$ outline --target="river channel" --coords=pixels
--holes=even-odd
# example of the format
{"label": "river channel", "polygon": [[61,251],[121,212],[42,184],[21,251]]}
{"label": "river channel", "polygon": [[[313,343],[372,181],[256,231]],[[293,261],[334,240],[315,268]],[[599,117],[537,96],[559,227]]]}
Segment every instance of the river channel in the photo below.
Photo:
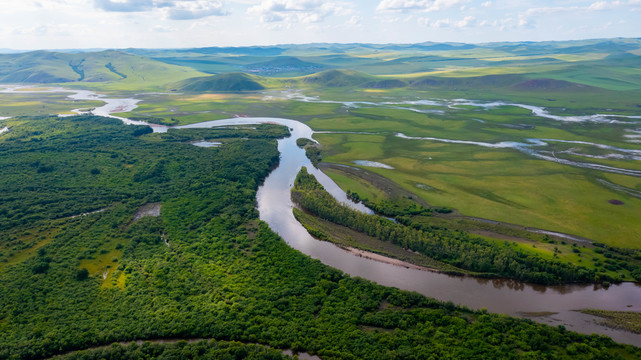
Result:
{"label": "river channel", "polygon": [[[303,151],[296,144],[296,138],[312,138],[313,130],[303,123],[294,120],[274,118],[233,118],[174,127],[178,129],[274,123],[289,127],[292,135],[278,141],[280,160],[279,166],[270,173],[257,193],[257,207],[261,218],[292,247],[330,266],[341,270],[350,275],[365,278],[379,284],[417,292],[442,301],[449,301],[475,309],[484,308],[491,312],[527,318],[551,325],[564,325],[567,329],[588,334],[595,333],[607,335],[619,342],[641,346],[641,335],[607,328],[599,323],[598,318],[575,311],[588,308],[595,309],[641,312],[641,286],[628,282],[612,285],[607,288],[596,285],[539,286],[506,279],[482,279],[471,277],[458,277],[427,271],[389,264],[354,255],[330,243],[314,239],[293,217],[290,190],[300,168],[304,165],[335,198],[360,211],[371,213],[365,206],[349,201],[346,195],[329,177],[313,166]],[[86,91],[72,91],[76,100],[104,100],[107,105],[93,110],[93,114],[120,118],[109,114],[116,112],[131,111],[139,100],[131,99],[108,99]],[[154,131],[163,132],[169,129],[163,126],[153,126]]]}
{"label": "river channel", "polygon": [[220,126],[274,123],[289,126],[292,136],[278,141],[278,146],[281,156],[279,165],[267,178],[258,191],[257,201],[260,217],[292,247],[352,276],[357,276],[385,285],[418,292],[430,297],[463,305],[473,309],[485,308],[489,311],[527,318],[551,325],[563,325],[568,329],[587,334],[596,333],[608,335],[617,341],[641,346],[641,335],[610,329],[599,324],[597,318],[575,311],[586,308],[625,311],[641,311],[641,286],[629,282],[612,285],[606,289],[600,286],[592,285],[540,286],[505,279],[482,279],[471,277],[451,276],[439,273],[397,266],[353,255],[331,243],[317,240],[311,236],[293,216],[290,191],[300,167],[305,166],[336,199],[364,212],[372,212],[360,204],[355,204],[348,200],[345,194],[329,177],[313,166],[303,151],[296,144],[296,139],[302,137],[311,138],[313,131],[306,125],[294,120],[269,118],[236,118],[181,126],[176,128],[206,128]]}

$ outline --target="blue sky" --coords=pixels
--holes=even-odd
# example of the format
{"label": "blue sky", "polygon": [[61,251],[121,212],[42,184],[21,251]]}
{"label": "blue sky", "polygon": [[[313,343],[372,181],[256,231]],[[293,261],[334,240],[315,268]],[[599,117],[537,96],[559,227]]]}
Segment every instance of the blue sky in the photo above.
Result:
{"label": "blue sky", "polygon": [[123,48],[130,47],[165,48],[256,45],[321,42],[415,43],[427,41],[442,42],[469,42],[562,40],[615,37],[641,37],[641,0],[568,0],[562,1],[442,0],[173,0],[0,0],[0,48],[25,49],[100,48]]}

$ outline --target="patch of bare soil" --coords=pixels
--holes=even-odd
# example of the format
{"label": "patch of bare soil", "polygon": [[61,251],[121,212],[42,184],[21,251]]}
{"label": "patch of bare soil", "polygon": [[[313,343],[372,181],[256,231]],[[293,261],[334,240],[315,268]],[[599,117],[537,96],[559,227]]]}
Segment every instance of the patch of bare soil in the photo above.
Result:
{"label": "patch of bare soil", "polygon": [[160,216],[161,207],[161,203],[160,202],[156,202],[154,203],[149,203],[142,206],[135,211],[134,216],[134,222],[142,218],[143,217],[149,216],[153,216],[155,217]]}
{"label": "patch of bare soil", "polygon": [[420,266],[404,261],[397,259],[374,253],[351,247],[341,247],[344,249],[358,256],[377,261],[397,266],[414,269],[428,271],[433,271],[438,272],[439,270],[437,269]]}

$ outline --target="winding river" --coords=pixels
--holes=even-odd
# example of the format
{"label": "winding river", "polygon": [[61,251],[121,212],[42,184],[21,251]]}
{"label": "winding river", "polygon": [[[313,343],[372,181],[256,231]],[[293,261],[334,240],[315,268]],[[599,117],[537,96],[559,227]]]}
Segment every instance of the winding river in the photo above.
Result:
{"label": "winding river", "polygon": [[[444,301],[449,301],[475,309],[485,308],[491,312],[529,318],[539,322],[554,325],[563,325],[570,330],[588,334],[595,333],[608,335],[616,341],[641,346],[641,335],[607,328],[599,324],[597,318],[574,311],[585,308],[641,312],[641,286],[630,282],[612,285],[608,288],[591,285],[539,286],[503,279],[481,279],[470,277],[455,277],[439,273],[393,265],[354,255],[330,243],[314,239],[295,219],[292,212],[293,205],[290,199],[290,189],[300,168],[304,165],[335,198],[360,211],[371,213],[365,206],[349,201],[345,193],[326,175],[312,166],[304,151],[296,145],[296,138],[311,138],[314,132],[306,125],[295,120],[274,118],[234,118],[175,127],[176,129],[193,128],[208,128],[222,126],[273,123],[284,125],[290,128],[292,136],[278,141],[278,148],[281,154],[279,166],[269,174],[257,194],[257,207],[261,218],[292,247],[328,265],[341,270],[352,276],[358,276],[385,285],[413,291]],[[112,112],[129,111],[136,107],[137,99],[109,99],[88,91],[73,91],[75,100],[104,100],[107,105],[93,110],[94,114],[117,118],[135,124],[139,123],[111,115]],[[154,131],[163,132],[169,129],[163,126],[154,126]]]}
{"label": "winding river", "polygon": [[385,285],[413,291],[444,301],[450,301],[475,309],[485,308],[491,312],[531,318],[536,321],[553,325],[562,325],[571,330],[589,334],[594,333],[605,334],[620,342],[641,345],[641,336],[627,332],[609,329],[595,322],[595,317],[574,311],[586,308],[626,311],[641,311],[641,286],[631,283],[615,284],[606,289],[600,286],[591,285],[539,286],[506,279],[480,279],[472,277],[456,277],[443,274],[398,266],[356,256],[330,243],[317,240],[311,236],[293,216],[290,189],[300,168],[304,165],[335,198],[361,211],[372,213],[369,209],[348,200],[345,194],[329,177],[313,166],[303,151],[296,144],[296,139],[302,137],[311,138],[313,131],[306,125],[294,120],[270,118],[237,118],[192,124],[175,128],[207,128],[219,126],[244,125],[263,123],[275,123],[288,126],[292,133],[291,137],[279,140],[278,146],[281,156],[279,165],[267,178],[258,191],[257,200],[260,217],[292,247],[352,276],[358,276]]}

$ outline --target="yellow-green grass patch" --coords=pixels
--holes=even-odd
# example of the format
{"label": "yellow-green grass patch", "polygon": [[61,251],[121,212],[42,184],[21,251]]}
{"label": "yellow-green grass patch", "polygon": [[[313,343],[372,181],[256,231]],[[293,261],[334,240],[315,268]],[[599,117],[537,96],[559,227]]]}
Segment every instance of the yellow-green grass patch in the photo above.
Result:
{"label": "yellow-green grass patch", "polygon": [[603,254],[595,252],[595,248],[591,246],[580,245],[580,243],[565,243],[561,241],[547,242],[542,242],[529,239],[507,240],[498,239],[483,235],[475,235],[495,243],[500,244],[508,243],[513,247],[524,252],[535,254],[547,260],[555,260],[560,262],[582,266],[591,269],[598,268],[613,278],[618,278],[622,275],[624,280],[633,282],[633,278],[628,270],[624,270],[614,271],[603,268],[603,265],[607,259]]}
{"label": "yellow-green grass patch", "polygon": [[[86,268],[91,276],[99,278],[103,281],[103,284],[111,284],[111,276],[118,266],[118,261],[122,255],[122,251],[114,249],[112,250],[103,250],[90,258],[80,260],[79,269]],[[104,285],[108,287],[110,285]]]}
{"label": "yellow-green grass patch", "polygon": [[326,174],[343,189],[349,190],[358,194],[363,199],[367,199],[371,201],[379,201],[387,198],[385,193],[364,179],[358,178],[329,168],[322,171]]}
{"label": "yellow-green grass patch", "polygon": [[26,116],[56,114],[73,114],[71,110],[79,108],[85,109],[98,107],[105,104],[101,101],[76,101],[68,98],[69,93],[34,93],[32,94],[0,93],[0,116]]}
{"label": "yellow-green grass patch", "polygon": [[634,190],[641,191],[641,178],[637,177],[611,173],[604,173],[603,176],[605,179],[610,181],[613,183],[627,187]]}
{"label": "yellow-green grass patch", "polygon": [[0,262],[0,270],[4,267],[20,263],[36,255],[39,249],[50,243],[53,239],[53,236],[61,229],[58,227],[50,227],[52,228],[45,229],[35,228],[26,230],[17,236],[19,241],[22,246],[29,246],[25,248],[18,250],[9,249],[6,244],[2,244],[2,248],[0,250],[5,254],[4,261]]}

